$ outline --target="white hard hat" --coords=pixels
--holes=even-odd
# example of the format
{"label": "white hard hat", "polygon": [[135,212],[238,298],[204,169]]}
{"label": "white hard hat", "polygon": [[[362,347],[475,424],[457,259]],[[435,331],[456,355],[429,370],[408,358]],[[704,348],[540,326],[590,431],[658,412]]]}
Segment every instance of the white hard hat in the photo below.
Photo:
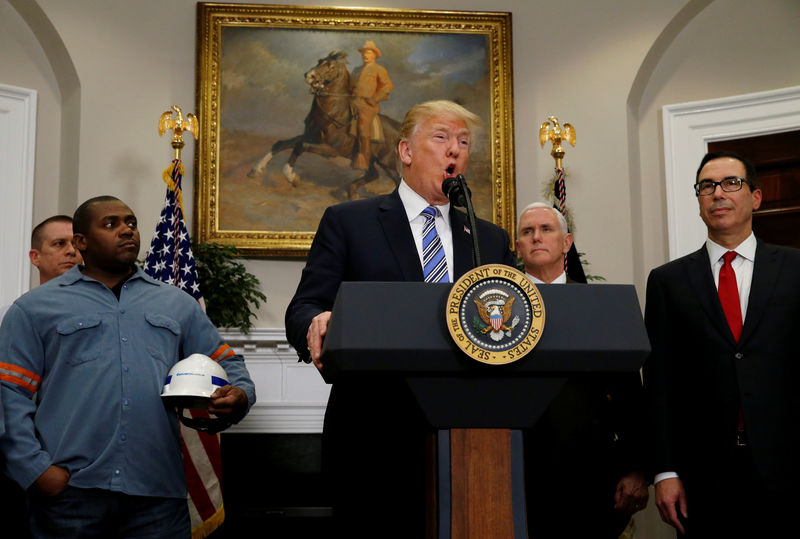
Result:
{"label": "white hard hat", "polygon": [[230,384],[224,368],[206,355],[196,353],[176,363],[170,370],[166,378],[161,397],[168,406],[179,408],[179,419],[187,426],[203,431],[216,431],[215,424],[223,428],[229,426],[230,422],[226,419],[195,418],[185,417],[183,413],[183,409],[207,410],[210,397],[216,389]]}

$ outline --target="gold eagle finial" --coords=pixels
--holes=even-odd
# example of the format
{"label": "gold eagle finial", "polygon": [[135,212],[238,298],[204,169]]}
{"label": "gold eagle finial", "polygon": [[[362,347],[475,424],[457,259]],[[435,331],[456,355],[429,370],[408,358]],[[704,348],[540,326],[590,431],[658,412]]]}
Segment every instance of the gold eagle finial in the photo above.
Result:
{"label": "gold eagle finial", "polygon": [[564,123],[563,128],[559,125],[558,118],[551,116],[540,126],[539,136],[540,144],[543,148],[548,139],[552,141],[553,147],[551,154],[554,158],[556,162],[556,168],[562,168],[562,160],[565,153],[561,143],[563,139],[575,147],[576,137],[576,133],[574,127],[569,123]]}
{"label": "gold eagle finial", "polygon": [[[169,129],[173,129],[172,146],[175,151],[175,159],[180,159],[180,152],[184,145],[182,135],[184,131],[189,131],[197,140],[199,133],[199,122],[196,116],[191,113],[187,113],[185,121],[180,106],[172,105],[172,110],[168,110],[161,114],[158,124],[159,135],[162,136]],[[173,111],[177,114],[177,118],[172,119]]]}

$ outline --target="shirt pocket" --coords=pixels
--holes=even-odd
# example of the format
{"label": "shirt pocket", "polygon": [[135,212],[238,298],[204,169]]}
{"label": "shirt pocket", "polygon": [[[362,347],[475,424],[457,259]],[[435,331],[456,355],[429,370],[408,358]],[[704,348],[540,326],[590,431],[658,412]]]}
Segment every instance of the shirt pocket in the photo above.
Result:
{"label": "shirt pocket", "polygon": [[180,324],[172,318],[160,314],[152,313],[145,313],[145,319],[151,328],[151,332],[147,337],[148,344],[146,346],[147,351],[152,357],[157,359],[170,368],[175,362],[178,355],[181,331]]}
{"label": "shirt pocket", "polygon": [[69,318],[61,322],[56,329],[59,336],[59,342],[60,355],[66,358],[66,363],[70,365],[75,366],[97,359],[100,354],[102,338],[102,319],[97,315],[82,315]]}

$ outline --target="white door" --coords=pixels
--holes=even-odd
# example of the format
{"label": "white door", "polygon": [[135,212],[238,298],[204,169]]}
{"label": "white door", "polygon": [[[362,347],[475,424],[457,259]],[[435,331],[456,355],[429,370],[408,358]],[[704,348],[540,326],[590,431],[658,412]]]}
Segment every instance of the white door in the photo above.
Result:
{"label": "white door", "polygon": [[27,255],[30,240],[33,197],[37,92],[33,90],[0,84],[0,254],[0,306],[6,305],[28,290],[30,278],[30,264]]}

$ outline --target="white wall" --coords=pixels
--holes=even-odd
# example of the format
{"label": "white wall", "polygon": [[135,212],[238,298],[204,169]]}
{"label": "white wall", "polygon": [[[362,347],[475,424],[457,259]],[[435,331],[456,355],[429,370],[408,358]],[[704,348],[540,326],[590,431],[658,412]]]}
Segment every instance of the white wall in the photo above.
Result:
{"label": "white wall", "polygon": [[[743,0],[718,0],[713,2],[686,26],[663,56],[642,96],[639,111],[638,135],[641,149],[641,174],[644,186],[640,206],[647,209],[640,224],[644,232],[644,241],[639,252],[644,266],[647,270],[664,262],[668,256],[664,161],[661,110],[664,105],[732,96],[800,85],[800,62],[797,57],[800,46],[800,3],[795,0],[765,0],[758,2]],[[686,190],[690,189],[695,178],[686,178]],[[703,238],[698,238],[697,247],[702,243]],[[643,279],[636,283],[644,286]]]}
{"label": "white wall", "polygon": [[[56,78],[38,41],[16,10],[4,0],[0,4],[0,79],[1,84],[37,90],[37,111],[35,171],[33,216],[27,230],[31,230],[33,225],[52,215],[73,209],[59,207],[58,187],[60,146],[61,101]],[[27,258],[28,238],[14,239],[21,242],[25,249],[17,255]],[[31,281],[31,286],[38,283],[38,274]],[[2,197],[11,193],[3,186]]]}
{"label": "white wall", "polygon": [[[549,178],[554,164],[547,148],[541,150],[536,137],[538,125],[551,113],[577,126],[577,148],[567,147],[567,194],[577,225],[576,242],[592,264],[590,271],[617,283],[635,283],[641,292],[649,269],[667,259],[662,143],[659,112],[662,105],[798,85],[797,57],[800,4],[794,0],[715,0],[655,0],[534,2],[506,0],[440,0],[434,4],[410,0],[386,2],[361,0],[361,6],[511,11],[513,15],[514,89],[517,207],[541,197],[542,183]],[[78,202],[96,194],[115,193],[137,210],[146,237],[153,227],[165,189],[159,177],[172,156],[169,141],[156,135],[157,116],[173,104],[194,109],[195,0],[152,0],[95,2],[90,0],[0,0],[0,82],[38,90],[39,112],[33,223],[56,212],[70,212]],[[299,278],[303,261],[253,259],[247,265],[262,281],[269,300],[259,312],[259,327],[282,327],[284,311]],[[184,151],[186,200],[192,200],[194,142],[189,136]],[[59,71],[62,64],[51,50],[59,44],[74,66],[77,92]],[[677,35],[657,40],[677,15]],[[64,145],[79,139],[77,155]],[[652,67],[651,77],[641,75]]]}
{"label": "white wall", "polygon": [[[541,197],[541,184],[551,176],[553,164],[548,148],[540,149],[537,138],[538,126],[549,114],[576,125],[579,145],[566,151],[568,201],[576,216],[578,245],[592,263],[591,272],[605,276],[611,282],[632,282],[631,218],[629,197],[625,115],[627,94],[640,64],[658,33],[684,4],[684,0],[589,2],[572,0],[561,3],[475,0],[427,2],[404,0],[391,2],[359,1],[362,6],[467,10],[496,10],[513,12],[515,137],[517,172],[517,204],[522,206]],[[79,171],[75,203],[98,194],[115,193],[137,210],[143,231],[152,230],[164,194],[159,172],[169,163],[171,152],[168,141],[156,135],[157,116],[171,104],[194,108],[195,8],[194,0],[154,0],[93,2],[89,0],[37,0],[58,33],[78,73],[81,95]],[[259,313],[260,327],[282,327],[284,310],[298,281],[303,261],[253,260],[247,265],[262,281],[269,300]],[[189,139],[183,155],[187,166],[185,188],[187,200],[191,200],[192,189],[194,142]],[[34,214],[44,216],[52,211],[43,194],[37,192]],[[45,77],[52,72],[40,55],[33,63]],[[42,152],[59,153],[55,142],[39,146]],[[19,4],[24,0],[0,0],[0,5]],[[317,2],[321,5],[334,5],[340,2]],[[17,47],[16,55],[23,56],[22,47]],[[37,168],[37,186],[42,171]]]}

